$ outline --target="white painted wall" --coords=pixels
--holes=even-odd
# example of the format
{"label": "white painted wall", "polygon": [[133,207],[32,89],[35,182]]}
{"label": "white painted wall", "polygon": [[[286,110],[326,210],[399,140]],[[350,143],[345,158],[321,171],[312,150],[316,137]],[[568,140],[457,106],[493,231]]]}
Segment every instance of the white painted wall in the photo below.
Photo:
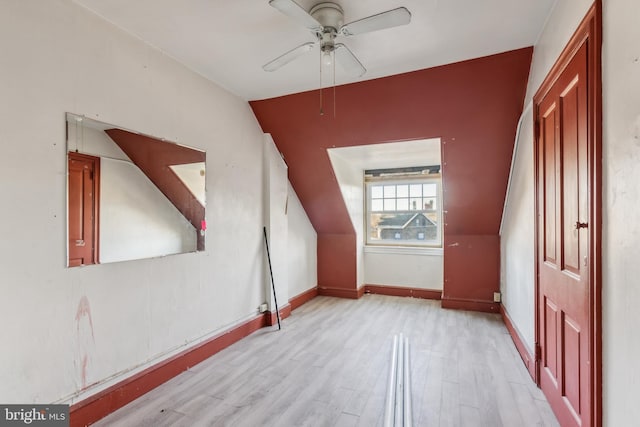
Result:
{"label": "white painted wall", "polygon": [[[277,295],[278,308],[284,307],[290,299],[317,286],[317,235],[288,179],[288,169],[270,134],[264,135],[265,200],[265,217],[274,283]],[[266,300],[270,311],[275,312],[275,303],[269,268],[265,263]]]}
{"label": "white painted wall", "polygon": [[317,288],[317,234],[307,216],[292,186],[288,184],[288,203],[287,208],[288,230],[287,255],[288,269],[288,282],[289,298],[299,295],[313,288]]}
{"label": "white painted wall", "polygon": [[640,340],[637,335],[640,328],[640,317],[637,310],[640,305],[640,261],[640,221],[638,217],[640,194],[640,27],[640,3],[636,0],[604,0],[603,39],[603,213],[603,332],[603,401],[605,426],[628,426],[637,425],[640,418],[640,406],[638,402],[638,387],[640,383]]}
{"label": "white painted wall", "polygon": [[365,267],[364,262],[364,204],[363,169],[357,165],[340,155],[336,149],[327,151],[348,212],[356,235],[356,257],[357,289],[364,285],[364,271]]}
{"label": "white painted wall", "polygon": [[196,251],[197,245],[196,230],[192,225],[148,178],[103,131],[86,127],[78,129],[76,123],[71,123],[68,129],[68,149],[100,157],[100,224],[99,257],[100,263],[105,263],[147,258]]}
{"label": "white painted wall", "polygon": [[[67,150],[71,152],[76,152],[101,157],[107,157],[131,162],[131,160],[117,144],[102,130],[83,124],[91,121],[85,119],[81,122],[76,121],[74,116],[70,114],[67,120]],[[110,126],[112,128],[117,126]]]}
{"label": "white painted wall", "polygon": [[100,164],[100,235],[99,244],[100,263],[104,263],[148,258],[197,251],[197,230],[146,176],[137,166],[129,162],[102,158]]}
{"label": "white painted wall", "polygon": [[[603,426],[634,426],[640,418],[640,408],[637,404],[637,389],[640,382],[640,342],[637,338],[640,322],[638,307],[640,303],[640,288],[637,283],[640,272],[638,242],[640,238],[640,223],[637,214],[640,197],[640,141],[640,27],[638,23],[640,4],[637,0],[603,0],[603,281],[602,285],[603,311]],[[513,179],[517,182],[512,188],[505,216],[505,226],[502,231],[503,273],[502,289],[505,294],[505,306],[528,342],[533,342],[533,332],[527,333],[533,318],[533,304],[524,293],[531,293],[532,279],[522,278],[524,284],[515,276],[511,280],[507,272],[518,268],[516,263],[533,265],[533,234],[521,231],[534,226],[534,212],[527,207],[533,187],[533,175],[529,170],[533,156],[531,138],[523,138],[518,150],[526,152],[516,162]],[[527,97],[529,101],[590,6],[591,1],[573,1],[559,0],[535,49]]]}
{"label": "white painted wall", "polygon": [[365,284],[416,288],[432,290],[443,290],[443,249],[387,248],[371,248],[365,248]]}
{"label": "white painted wall", "polygon": [[[264,223],[263,168],[264,135],[247,103],[67,0],[3,2],[0,17],[0,99],[0,199],[4,202],[0,217],[0,316],[3,344],[0,354],[0,401],[7,403],[76,402],[163,359],[256,315],[258,305],[266,299],[265,268],[262,229]],[[66,172],[65,114],[66,110],[207,151],[207,222],[206,251],[168,257],[66,269]]]}
{"label": "white painted wall", "polygon": [[535,248],[534,217],[535,213],[534,194],[534,164],[532,104],[530,103],[522,115],[514,156],[505,210],[503,214],[501,230],[501,273],[500,277],[502,302],[529,351],[533,355],[535,330],[533,314],[535,310],[535,288],[534,284],[535,268]]}
{"label": "white painted wall", "polygon": [[[534,253],[535,237],[533,232],[535,224],[534,196],[533,145],[533,118],[531,109],[524,109],[519,137],[517,142],[510,184],[501,231],[501,291],[503,295],[503,304],[530,352],[534,345],[534,272],[535,262]],[[548,73],[591,5],[593,0],[558,0],[535,46],[524,106],[528,106],[540,85]]]}
{"label": "white painted wall", "polygon": [[[266,292],[268,296],[266,300],[270,311],[275,312],[275,303],[277,299],[278,307],[282,308],[288,300],[288,274],[289,270],[287,249],[288,239],[288,223],[287,214],[288,182],[287,167],[270,134],[264,134],[265,182],[267,190],[265,194],[265,201],[267,205],[265,212],[265,221],[269,247],[269,254],[271,262],[271,273],[266,262],[265,274],[267,286]],[[273,292],[274,285],[277,298],[274,297]],[[273,285],[270,279],[273,274]],[[265,252],[265,261],[267,261]]]}

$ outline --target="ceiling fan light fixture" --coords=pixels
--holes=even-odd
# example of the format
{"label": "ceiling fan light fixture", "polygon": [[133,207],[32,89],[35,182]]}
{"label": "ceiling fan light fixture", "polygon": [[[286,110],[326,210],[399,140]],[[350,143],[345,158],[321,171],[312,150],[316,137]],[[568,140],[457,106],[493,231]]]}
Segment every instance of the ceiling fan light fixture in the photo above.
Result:
{"label": "ceiling fan light fixture", "polygon": [[[336,37],[341,36],[347,37],[408,24],[411,22],[411,14],[407,8],[401,7],[376,14],[345,24],[342,7],[335,3],[325,1],[316,4],[308,11],[293,0],[270,0],[268,4],[310,30],[318,41],[314,43],[307,43],[288,52],[263,66],[264,71],[274,71],[306,52],[316,43],[320,45],[320,69],[322,73],[322,66],[333,66],[336,62],[349,74],[356,77],[361,77],[366,73],[366,69],[353,53],[343,43],[336,43]],[[335,76],[335,67],[333,71]]]}
{"label": "ceiling fan light fixture", "polygon": [[323,65],[327,66],[331,66],[333,62],[333,57],[332,59],[331,51],[327,49],[328,50],[324,50],[322,54],[322,61]]}

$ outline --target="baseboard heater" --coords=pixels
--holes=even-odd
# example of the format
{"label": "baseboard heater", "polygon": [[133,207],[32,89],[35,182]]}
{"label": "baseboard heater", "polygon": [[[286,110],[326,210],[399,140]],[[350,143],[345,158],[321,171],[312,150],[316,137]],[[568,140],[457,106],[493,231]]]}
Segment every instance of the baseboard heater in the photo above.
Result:
{"label": "baseboard heater", "polygon": [[412,417],[410,360],[409,343],[408,338],[402,335],[404,334],[394,335],[391,362],[386,399],[384,419],[384,427],[412,427],[413,423]]}

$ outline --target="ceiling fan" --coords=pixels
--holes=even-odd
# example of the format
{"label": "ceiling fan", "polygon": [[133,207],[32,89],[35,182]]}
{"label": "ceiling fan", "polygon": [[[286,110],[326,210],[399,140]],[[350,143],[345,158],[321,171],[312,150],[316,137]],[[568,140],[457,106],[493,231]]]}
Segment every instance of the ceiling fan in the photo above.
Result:
{"label": "ceiling fan", "polygon": [[321,2],[312,7],[308,12],[293,0],[270,0],[269,4],[295,21],[309,29],[316,38],[318,42],[307,42],[287,52],[264,65],[263,70],[268,71],[274,71],[304,54],[312,49],[319,42],[323,63],[330,66],[333,61],[332,54],[335,56],[335,60],[351,75],[359,77],[365,74],[366,69],[345,44],[334,42],[337,36],[352,36],[407,24],[411,21],[411,14],[405,7],[401,7],[357,20],[343,25],[343,10],[338,4],[331,2]]}

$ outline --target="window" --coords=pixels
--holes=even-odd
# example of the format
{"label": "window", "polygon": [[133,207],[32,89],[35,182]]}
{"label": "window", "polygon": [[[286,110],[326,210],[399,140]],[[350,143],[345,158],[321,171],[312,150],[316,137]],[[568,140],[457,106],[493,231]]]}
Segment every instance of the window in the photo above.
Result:
{"label": "window", "polygon": [[439,166],[395,169],[375,170],[365,171],[365,182],[367,198],[366,219],[367,236],[366,244],[373,245],[419,246],[441,247],[441,182]]}

